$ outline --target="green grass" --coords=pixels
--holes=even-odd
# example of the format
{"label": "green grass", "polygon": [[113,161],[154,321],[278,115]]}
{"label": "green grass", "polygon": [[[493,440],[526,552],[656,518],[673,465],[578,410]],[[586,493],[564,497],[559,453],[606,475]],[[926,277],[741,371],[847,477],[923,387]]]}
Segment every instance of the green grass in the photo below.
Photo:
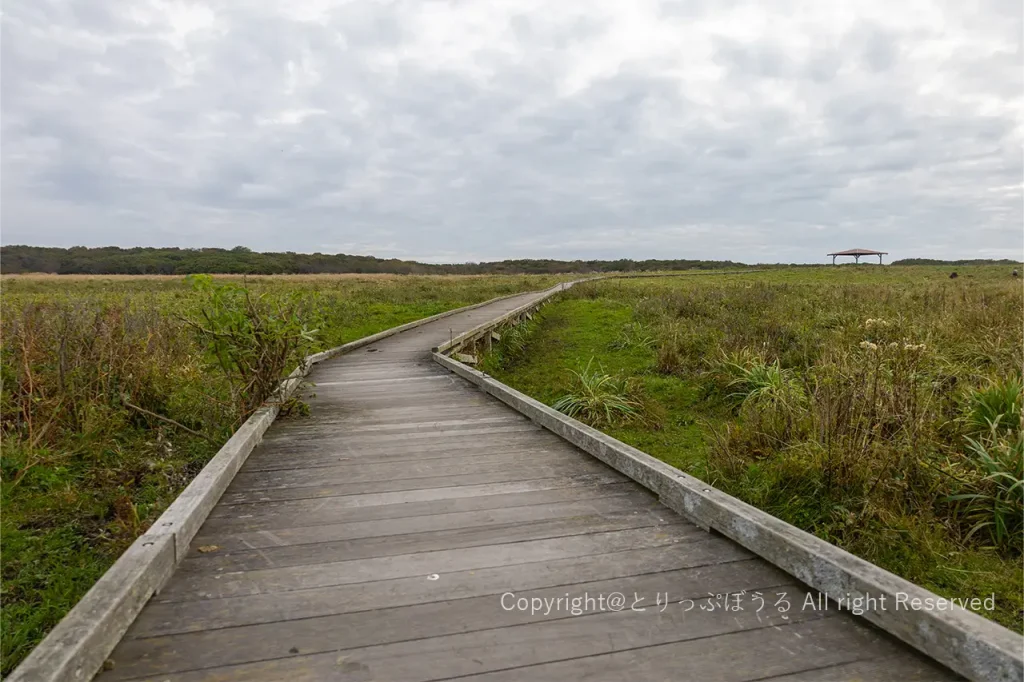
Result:
{"label": "green grass", "polygon": [[553,404],[571,389],[574,371],[580,371],[589,361],[611,375],[636,377],[653,406],[653,411],[665,414],[657,429],[635,424],[609,426],[604,429],[610,434],[686,471],[702,474],[705,465],[704,456],[705,441],[700,420],[710,419],[717,422],[724,410],[698,415],[691,409],[702,400],[700,384],[683,378],[659,375],[655,369],[656,352],[650,348],[634,344],[623,347],[621,334],[634,322],[630,305],[613,300],[567,299],[545,309],[542,319],[529,336],[528,352],[502,367],[486,361],[483,369],[502,381],[548,404]]}
{"label": "green grass", "polygon": [[[781,269],[742,275],[685,274],[666,279],[628,279],[580,285],[556,300],[530,328],[522,351],[511,357],[486,356],[483,366],[496,378],[550,405],[574,390],[572,372],[590,363],[621,382],[637,381],[655,419],[652,424],[594,424],[602,430],[783,519],[942,595],[960,597],[996,595],[997,611],[983,614],[1017,631],[1024,630],[1019,521],[1021,506],[1020,462],[1013,445],[1020,432],[1021,316],[1024,292],[1005,267],[958,266],[959,279],[948,280],[949,267],[860,267]],[[1005,413],[994,435],[979,434],[979,424]],[[999,455],[985,459],[978,450]]]}
{"label": "green grass", "polygon": [[[3,277],[0,414],[2,431],[0,517],[2,674],[7,675],[192,479],[239,424],[242,415],[231,399],[225,379],[210,368],[203,347],[180,319],[201,306],[203,298],[179,277],[17,277]],[[549,276],[322,276],[247,278],[246,283],[255,294],[276,298],[294,294],[320,318],[316,349],[331,347],[437,313],[506,294],[545,288],[559,280]],[[128,394],[139,406],[178,422],[199,436],[125,407],[120,395]]]}

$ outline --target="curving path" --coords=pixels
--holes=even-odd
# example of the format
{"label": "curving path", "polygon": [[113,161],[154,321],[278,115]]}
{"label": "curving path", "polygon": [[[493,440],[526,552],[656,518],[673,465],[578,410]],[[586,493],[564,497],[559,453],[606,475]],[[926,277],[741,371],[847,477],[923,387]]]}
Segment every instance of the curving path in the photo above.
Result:
{"label": "curving path", "polygon": [[[529,293],[427,324],[319,365],[309,378],[316,383],[311,418],[275,422],[213,511],[168,586],[147,605],[112,656],[99,680],[223,681],[416,680],[809,680],[948,680],[957,678],[888,636],[841,612],[801,609],[806,591],[791,578],[727,539],[700,530],[660,504],[649,492],[433,363],[429,348],[529,301]],[[740,611],[707,601],[707,595],[742,592]],[[565,596],[590,598],[580,616],[566,609]],[[539,612],[519,608],[519,598],[548,600]]]}

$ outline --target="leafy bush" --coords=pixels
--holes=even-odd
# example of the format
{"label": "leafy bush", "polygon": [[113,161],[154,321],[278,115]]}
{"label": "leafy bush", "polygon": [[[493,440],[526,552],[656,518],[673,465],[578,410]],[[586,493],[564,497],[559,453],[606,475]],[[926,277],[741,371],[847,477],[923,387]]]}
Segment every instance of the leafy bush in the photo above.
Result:
{"label": "leafy bush", "polygon": [[313,349],[318,328],[310,329],[317,317],[316,298],[292,293],[274,296],[268,293],[254,295],[244,286],[231,282],[216,282],[208,275],[195,275],[188,278],[192,286],[204,296],[192,317],[186,320],[195,331],[205,350],[211,366],[223,374],[228,383],[242,421],[275,393],[279,384]]}

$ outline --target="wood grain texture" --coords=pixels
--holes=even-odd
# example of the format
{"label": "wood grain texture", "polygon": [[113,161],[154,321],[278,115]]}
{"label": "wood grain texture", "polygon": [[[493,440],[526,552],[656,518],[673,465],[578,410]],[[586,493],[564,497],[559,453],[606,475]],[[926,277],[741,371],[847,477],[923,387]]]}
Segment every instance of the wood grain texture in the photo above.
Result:
{"label": "wood grain texture", "polygon": [[[438,680],[451,678],[489,680],[617,680],[814,679],[956,679],[881,633],[838,611],[687,611],[678,601],[746,591],[774,599],[783,591],[797,601],[805,588],[726,538],[704,532],[659,503],[650,492],[430,362],[430,348],[532,299],[522,295],[404,332],[316,366],[310,418],[281,420],[270,429],[209,516],[177,572],[132,625],[100,680]],[[502,607],[503,593],[542,600],[574,595],[630,594],[625,611],[539,612]],[[662,611],[653,603],[657,594],[671,595],[676,603]],[[632,611],[633,598],[641,594],[653,610]]]}

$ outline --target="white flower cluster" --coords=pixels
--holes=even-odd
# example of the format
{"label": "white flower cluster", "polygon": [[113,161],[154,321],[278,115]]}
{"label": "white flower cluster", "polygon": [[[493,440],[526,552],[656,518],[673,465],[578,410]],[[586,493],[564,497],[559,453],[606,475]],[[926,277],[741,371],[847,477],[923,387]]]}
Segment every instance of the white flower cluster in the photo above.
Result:
{"label": "white flower cluster", "polygon": [[[926,344],[913,344],[906,341],[903,345],[903,350],[910,351],[922,351],[926,349]],[[866,340],[859,343],[859,347],[866,350],[875,351],[879,349],[878,345],[872,342]],[[898,342],[890,342],[886,347],[892,350],[898,350],[900,345]]]}
{"label": "white flower cluster", "polygon": [[864,325],[865,328],[880,327],[886,327],[890,326],[890,322],[884,319],[880,318],[869,318],[865,320]]}

